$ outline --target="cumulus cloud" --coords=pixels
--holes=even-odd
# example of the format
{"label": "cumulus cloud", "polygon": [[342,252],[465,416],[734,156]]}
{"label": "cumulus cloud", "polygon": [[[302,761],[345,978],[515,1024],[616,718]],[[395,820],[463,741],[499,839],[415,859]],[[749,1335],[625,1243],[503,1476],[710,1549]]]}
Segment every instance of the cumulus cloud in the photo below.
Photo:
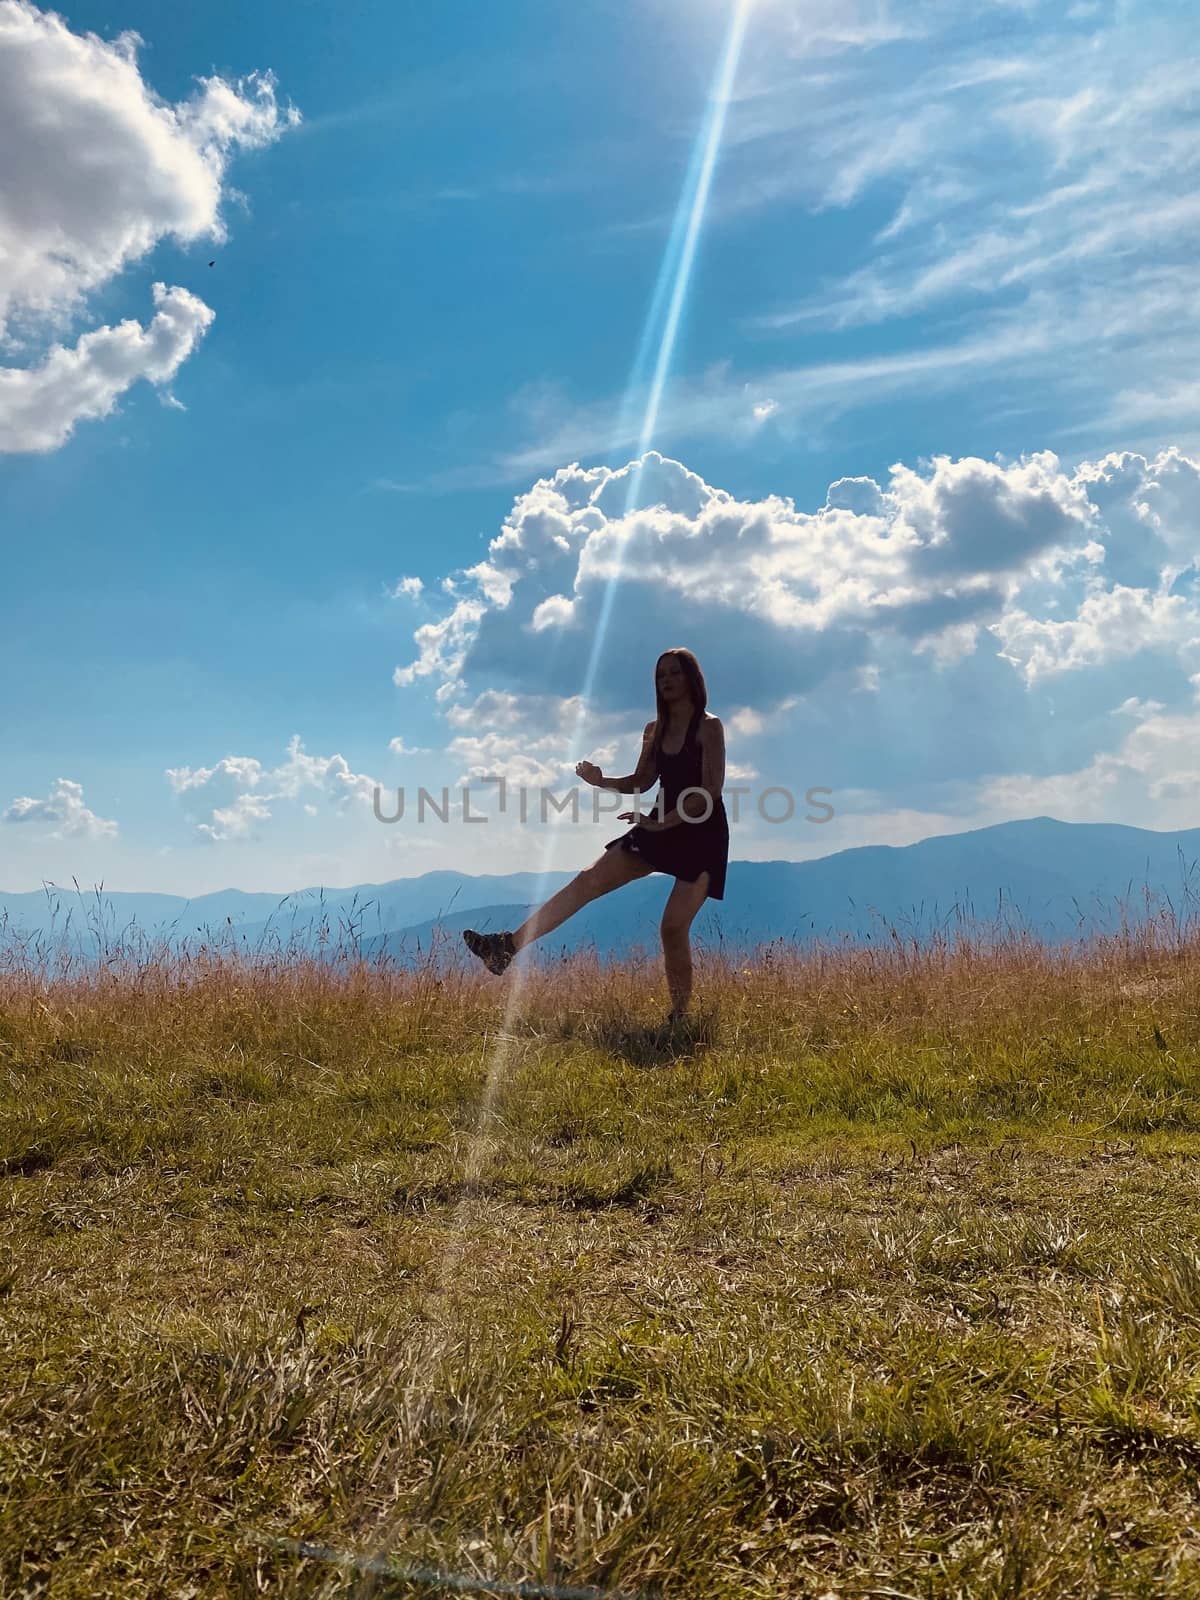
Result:
{"label": "cumulus cloud", "polygon": [[79,783],[65,778],[58,778],[45,798],[17,797],[0,816],[0,820],[7,824],[38,824],[49,825],[52,837],[84,837],[93,839],[116,838],[118,831],[118,822],[101,818],[84,804],[83,789]]}
{"label": "cumulus cloud", "polygon": [[[564,778],[574,782],[574,766],[579,757],[571,751],[571,742],[582,723],[585,709],[580,697],[543,693],[520,695],[501,690],[484,690],[468,703],[449,704],[444,715],[453,733],[446,752],[463,764],[457,782],[469,783],[498,774],[511,783],[529,786],[552,785]],[[603,762],[612,760],[621,746],[637,744],[625,718],[602,718],[600,728],[593,722],[593,758]]]}
{"label": "cumulus cloud", "polygon": [[193,97],[174,106],[161,100],[143,80],[137,60],[138,36],[128,32],[111,41],[71,32],[62,19],[23,0],[0,0],[0,229],[6,245],[0,257],[0,330],[12,314],[55,314],[77,307],[84,297],[169,235],[183,243],[225,235],[220,210],[227,164],[238,147],[268,145],[298,114],[280,109],[269,74],[232,84],[216,77],[201,80]]}
{"label": "cumulus cloud", "polygon": [[422,625],[414,636],[419,650],[418,659],[406,666],[398,666],[393,675],[396,686],[405,687],[422,678],[439,677],[446,683],[453,683],[462,664],[465,652],[487,608],[485,600],[464,599],[458,602],[446,617],[437,622]]}
{"label": "cumulus cloud", "polygon": [[[889,791],[915,815],[1009,815],[1021,789],[988,788],[1037,759],[1026,786],[1032,802],[1062,767],[1062,793],[1083,774],[1102,791],[1124,735],[1111,711],[1136,706],[1191,727],[1190,677],[1200,673],[1200,463],[1171,448],[1151,457],[1122,452],[1069,470],[1048,450],[1009,463],[944,457],[892,468],[886,479],[841,478],[810,511],[781,496],[744,502],[656,452],[620,470],[567,466],[519,495],[481,563],[446,576],[449,610],[413,633],[415,655],[395,673],[399,683],[433,689],[466,780],[500,772],[530,784],[568,781],[581,755],[628,769],[652,701],[652,665],[662,647],[691,643],[702,657],[716,711],[725,717],[732,761],[794,781]],[[1144,817],[1168,792],[1162,784],[1142,796]]]}
{"label": "cumulus cloud", "polygon": [[228,756],[210,767],[166,769],[166,779],[192,816],[203,812],[203,819],[195,821],[196,834],[214,843],[247,837],[258,824],[270,821],[279,803],[298,800],[313,790],[323,795],[333,805],[343,807],[352,802],[371,804],[379,782],[367,775],[353,772],[342,755],[314,756],[305,751],[298,734],[287,745],[287,761],[268,769],[254,757]]}
{"label": "cumulus cloud", "polygon": [[1109,576],[1131,586],[1156,587],[1171,584],[1200,561],[1200,464],[1174,447],[1162,450],[1151,460],[1135,452],[1112,452],[1093,463],[1083,462],[1076,473],[1077,481],[1097,508],[1105,571]]}
{"label": "cumulus cloud", "polygon": [[218,77],[201,78],[192,96],[173,105],[159,98],[140,75],[137,35],[126,33],[111,41],[73,32],[61,18],[24,0],[0,0],[0,337],[34,359],[0,374],[0,449],[45,450],[62,443],[76,420],[107,414],[118,395],[141,377],[162,385],[173,376],[213,317],[209,308],[182,288],[155,287],[156,315],[145,329],[132,321],[86,333],[70,349],[56,344],[40,359],[35,351],[49,329],[58,329],[85,310],[88,296],[169,237],[183,244],[225,238],[222,209],[229,163],[238,150],[269,145],[299,115],[280,106],[269,73],[231,83]]}
{"label": "cumulus cloud", "polygon": [[1078,542],[1093,512],[1083,487],[1067,478],[1056,456],[1047,450],[1009,467],[970,458],[954,462],[947,457],[935,457],[933,472],[925,477],[902,465],[893,468],[888,500],[896,510],[893,527],[913,530],[920,546],[911,557],[917,571],[973,574],[1018,572],[1046,550]]}
{"label": "cumulus cloud", "polygon": [[456,604],[446,616],[415,631],[416,658],[396,670],[397,684],[436,680],[445,698],[497,684],[514,693],[541,694],[550,675],[568,697],[584,683],[611,585],[620,600],[611,607],[594,692],[603,710],[625,710],[643,703],[654,656],[664,641],[664,617],[686,638],[705,640],[705,658],[731,698],[761,712],[839,672],[863,667],[880,632],[915,642],[937,639],[939,660],[953,659],[974,647],[977,622],[999,618],[1019,580],[1055,551],[1068,552],[1089,540],[1095,513],[1084,490],[1047,451],[1008,467],[973,459],[937,458],[924,473],[897,464],[885,486],[869,480],[841,480],[820,509],[806,513],[784,497],[742,502],[656,452],[622,469],[566,467],[519,496],[483,562],[455,579]]}
{"label": "cumulus cloud", "polygon": [[1075,617],[1061,620],[1032,618],[1016,607],[990,629],[1002,641],[1004,658],[1020,668],[1027,681],[1136,654],[1149,648],[1200,647],[1200,611],[1184,597],[1119,586],[1110,589],[1098,588],[1083,600]]}
{"label": "cumulus cloud", "polygon": [[31,368],[0,368],[0,452],[34,452],[51,450],[63,444],[79,421],[109,415],[120,396],[140,378],[161,386],[169,382],[196,346],[214,317],[211,309],[189,291],[157,284],[152,287],[157,313],[145,328],[132,319],[84,334],[71,349],[55,344],[40,364]]}

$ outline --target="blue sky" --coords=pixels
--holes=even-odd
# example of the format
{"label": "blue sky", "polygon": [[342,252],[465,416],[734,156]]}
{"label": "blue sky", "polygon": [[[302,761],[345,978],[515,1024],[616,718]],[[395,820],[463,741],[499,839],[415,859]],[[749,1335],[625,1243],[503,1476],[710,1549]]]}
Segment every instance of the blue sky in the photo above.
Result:
{"label": "blue sky", "polygon": [[[698,650],[742,782],[833,789],[833,824],[741,827],[734,854],[791,858],[1039,813],[1165,827],[1193,825],[1200,682],[1200,446],[1194,292],[1200,130],[1184,6],[1087,3],[750,4],[657,422],[645,441],[646,383],[631,384],[653,297],[704,130],[735,9],[723,0],[499,6],[74,4],[55,14],[0,0],[0,514],[7,539],[3,647],[9,709],[0,761],[0,889],[69,879],[175,892],[359,882],[456,865],[470,871],[587,861],[613,827],[379,826],[370,812],[373,786],[455,785],[488,772],[565,787],[580,755],[631,768],[658,649],[681,641]],[[608,582],[618,582],[586,702],[580,703]],[[645,442],[657,452],[632,486],[622,470]]]}

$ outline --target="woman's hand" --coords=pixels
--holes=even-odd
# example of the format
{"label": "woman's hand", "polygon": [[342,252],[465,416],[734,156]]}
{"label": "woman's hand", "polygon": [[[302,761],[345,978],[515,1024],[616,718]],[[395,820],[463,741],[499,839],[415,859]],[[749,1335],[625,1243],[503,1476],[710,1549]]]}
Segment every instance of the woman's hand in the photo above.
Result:
{"label": "woman's hand", "polygon": [[638,824],[646,831],[657,831],[661,828],[662,824],[650,814],[630,811],[618,814],[617,820]]}
{"label": "woman's hand", "polygon": [[576,774],[581,780],[592,786],[596,786],[601,783],[603,776],[601,768],[593,763],[586,761],[580,761],[575,768]]}

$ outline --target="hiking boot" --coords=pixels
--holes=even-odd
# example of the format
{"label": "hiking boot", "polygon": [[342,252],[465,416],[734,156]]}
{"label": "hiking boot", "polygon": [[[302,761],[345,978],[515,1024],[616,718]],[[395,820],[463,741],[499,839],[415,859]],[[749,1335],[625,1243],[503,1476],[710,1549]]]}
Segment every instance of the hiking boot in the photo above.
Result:
{"label": "hiking boot", "polygon": [[463,939],[471,953],[480,959],[491,973],[499,975],[505,971],[517,953],[511,932],[493,933],[481,933],[467,928],[463,933]]}

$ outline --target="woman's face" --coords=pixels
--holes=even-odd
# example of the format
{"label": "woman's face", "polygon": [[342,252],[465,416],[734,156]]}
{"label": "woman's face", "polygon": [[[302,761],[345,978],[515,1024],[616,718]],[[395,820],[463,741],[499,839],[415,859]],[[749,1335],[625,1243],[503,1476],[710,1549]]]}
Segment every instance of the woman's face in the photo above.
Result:
{"label": "woman's face", "polygon": [[659,661],[656,670],[656,682],[658,693],[666,704],[670,705],[678,702],[687,697],[688,691],[687,679],[679,662],[674,656],[668,656]]}

